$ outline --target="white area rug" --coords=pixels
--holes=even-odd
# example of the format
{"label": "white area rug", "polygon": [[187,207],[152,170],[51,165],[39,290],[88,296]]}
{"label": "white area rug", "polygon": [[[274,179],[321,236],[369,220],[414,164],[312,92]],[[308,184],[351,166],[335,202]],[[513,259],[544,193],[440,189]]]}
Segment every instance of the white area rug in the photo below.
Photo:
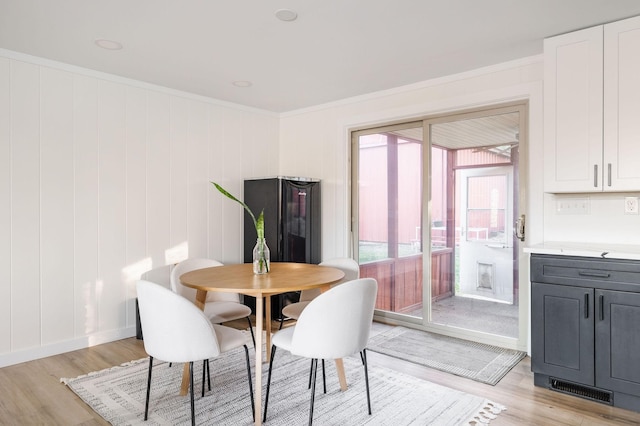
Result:
{"label": "white area rug", "polygon": [[526,354],[522,352],[464,340],[428,332],[397,326],[390,326],[374,322],[368,349],[377,352],[405,360],[491,385],[497,384]]}
{"label": "white area rug", "polygon": [[[487,424],[506,408],[481,397],[464,393],[370,364],[369,371],[373,415],[369,416],[367,412],[363,366],[358,355],[344,360],[349,390],[340,392],[334,362],[327,362],[327,394],[322,393],[320,369],[314,411],[314,424],[321,425],[472,425]],[[120,366],[72,379],[60,379],[73,391],[107,421],[115,425],[174,425],[190,423],[189,397],[178,396],[183,365],[172,365],[154,360],[149,420],[143,423],[143,417],[147,377],[148,359],[143,359]],[[244,352],[240,350],[211,360],[212,391],[207,391],[204,398],[200,398],[202,362],[194,367],[196,424],[237,425],[253,425],[246,375]],[[310,393],[307,389],[310,360],[292,356],[283,350],[276,354],[268,412],[267,425],[299,425],[307,423]],[[266,385],[266,370],[263,381]]]}

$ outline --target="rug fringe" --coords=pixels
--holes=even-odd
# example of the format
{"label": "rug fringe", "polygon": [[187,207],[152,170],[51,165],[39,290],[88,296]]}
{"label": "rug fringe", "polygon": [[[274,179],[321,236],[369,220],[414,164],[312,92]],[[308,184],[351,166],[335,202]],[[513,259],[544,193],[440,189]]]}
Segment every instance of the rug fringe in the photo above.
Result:
{"label": "rug fringe", "polygon": [[507,407],[489,400],[485,400],[484,404],[482,406],[476,414],[472,418],[468,420],[465,424],[469,426],[473,426],[488,425],[490,421],[496,419],[498,414],[507,409]]}
{"label": "rug fringe", "polygon": [[93,371],[87,374],[81,375],[74,378],[60,378],[59,382],[67,385],[73,381],[89,377],[106,372],[114,371],[120,369],[139,364],[144,362],[148,362],[149,357],[136,360],[129,361],[117,366],[110,367],[99,371]]}

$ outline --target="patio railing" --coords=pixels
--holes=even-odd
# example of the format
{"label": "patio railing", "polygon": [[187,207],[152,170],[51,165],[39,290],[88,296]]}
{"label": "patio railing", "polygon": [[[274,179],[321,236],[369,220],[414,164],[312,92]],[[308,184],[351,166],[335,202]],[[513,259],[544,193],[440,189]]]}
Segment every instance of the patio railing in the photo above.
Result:
{"label": "patio railing", "polygon": [[[376,309],[400,313],[408,313],[422,308],[423,292],[422,282],[423,278],[423,255],[419,254],[375,261],[360,265],[360,276],[375,278],[378,282],[378,295],[376,303]],[[453,248],[440,248],[433,251],[431,255],[431,284],[432,292],[431,296],[433,301],[443,299],[453,295]]]}

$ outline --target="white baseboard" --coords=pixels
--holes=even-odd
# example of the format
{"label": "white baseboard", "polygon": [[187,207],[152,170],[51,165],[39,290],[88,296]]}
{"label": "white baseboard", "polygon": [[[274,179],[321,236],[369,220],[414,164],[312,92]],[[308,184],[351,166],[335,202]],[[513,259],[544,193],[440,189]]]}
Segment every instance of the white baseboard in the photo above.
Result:
{"label": "white baseboard", "polygon": [[136,331],[135,326],[127,328],[98,333],[88,336],[44,346],[27,349],[0,355],[0,368],[59,354],[90,347],[122,339],[136,336]]}

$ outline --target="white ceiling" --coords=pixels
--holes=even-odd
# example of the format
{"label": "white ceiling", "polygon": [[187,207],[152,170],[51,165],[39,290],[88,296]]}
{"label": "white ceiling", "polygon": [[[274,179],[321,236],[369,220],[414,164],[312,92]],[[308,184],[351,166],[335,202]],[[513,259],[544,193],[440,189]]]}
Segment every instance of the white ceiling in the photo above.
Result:
{"label": "white ceiling", "polygon": [[[274,112],[284,112],[396,87],[542,53],[542,41],[545,37],[640,14],[640,0],[234,0],[0,0],[0,48],[27,54]],[[95,38],[119,41],[125,48],[117,51],[101,50],[94,43]],[[284,7],[299,13],[295,22],[278,21],[273,13]],[[252,81],[253,85],[247,88],[237,88],[231,83],[238,80]]]}

